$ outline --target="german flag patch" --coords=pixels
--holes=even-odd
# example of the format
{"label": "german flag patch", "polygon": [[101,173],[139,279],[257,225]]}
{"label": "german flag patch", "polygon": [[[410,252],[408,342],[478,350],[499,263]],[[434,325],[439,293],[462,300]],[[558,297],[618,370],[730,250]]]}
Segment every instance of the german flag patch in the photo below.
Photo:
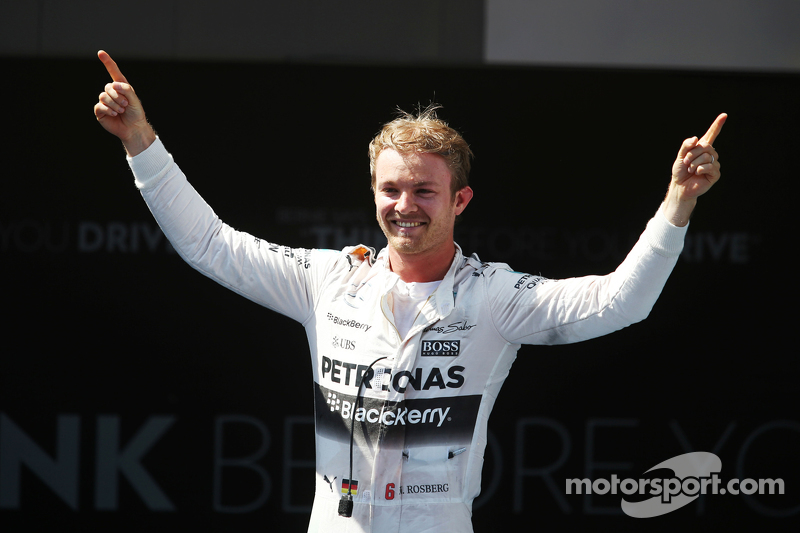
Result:
{"label": "german flag patch", "polygon": [[353,495],[356,495],[358,490],[358,481],[354,480],[342,479],[342,485],[341,492],[344,494],[348,494],[348,492]]}

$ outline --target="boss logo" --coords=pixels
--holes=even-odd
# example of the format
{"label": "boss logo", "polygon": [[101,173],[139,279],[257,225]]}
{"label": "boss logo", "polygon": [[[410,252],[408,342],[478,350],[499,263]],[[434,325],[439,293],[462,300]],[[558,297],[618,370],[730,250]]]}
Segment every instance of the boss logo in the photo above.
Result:
{"label": "boss logo", "polygon": [[422,345],[421,356],[458,356],[460,349],[460,340],[423,340]]}

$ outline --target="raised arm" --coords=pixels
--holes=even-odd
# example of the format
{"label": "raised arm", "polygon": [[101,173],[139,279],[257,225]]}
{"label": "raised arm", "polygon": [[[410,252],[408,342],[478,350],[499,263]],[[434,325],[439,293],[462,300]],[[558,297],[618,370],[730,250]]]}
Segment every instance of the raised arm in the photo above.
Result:
{"label": "raised arm", "polygon": [[95,116],[104,129],[116,136],[122,141],[129,156],[136,156],[150,146],[156,139],[155,132],[146,119],[142,105],[133,88],[129,83],[109,54],[102,50],[98,52],[98,57],[105,66],[113,82],[106,84],[104,91],[99,95],[98,102],[94,107]]}
{"label": "raised arm", "polygon": [[115,63],[107,53],[101,51],[97,54],[112,78],[100,95],[94,110],[98,121],[106,130],[121,139],[129,155],[128,161],[135,178],[135,183],[163,232],[179,255],[195,269],[224,286],[268,308],[301,322],[310,317],[323,279],[339,259],[345,260],[345,256],[312,250],[294,249],[261,240],[247,233],[238,231],[221,221],[190,183],[147,121],[140,100]]}
{"label": "raised arm", "polygon": [[709,129],[702,138],[693,137],[685,140],[680,149],[672,169],[672,177],[668,191],[664,201],[663,212],[668,221],[677,226],[682,227],[686,225],[697,202],[697,198],[708,191],[720,179],[720,168],[719,157],[712,144],[720,132],[728,116],[724,113],[719,115]]}
{"label": "raised arm", "polygon": [[621,265],[610,275],[553,280],[506,271],[498,271],[485,278],[492,287],[486,292],[492,296],[491,304],[497,329],[506,340],[516,343],[537,344],[560,344],[582,341],[615,331],[646,318],[661,292],[682,250],[687,223],[698,197],[708,191],[720,177],[720,165],[713,144],[728,115],[721,113],[702,138],[692,137],[683,142],[673,167],[669,190],[658,214],[650,220],[645,231]]}

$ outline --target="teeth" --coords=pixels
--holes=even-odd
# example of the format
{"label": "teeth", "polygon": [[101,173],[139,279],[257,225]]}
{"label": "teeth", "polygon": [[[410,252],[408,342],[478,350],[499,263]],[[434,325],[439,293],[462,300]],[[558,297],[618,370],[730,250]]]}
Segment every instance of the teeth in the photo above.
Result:
{"label": "teeth", "polygon": [[396,224],[401,227],[415,227],[420,226],[423,224],[420,222],[409,222],[395,221]]}

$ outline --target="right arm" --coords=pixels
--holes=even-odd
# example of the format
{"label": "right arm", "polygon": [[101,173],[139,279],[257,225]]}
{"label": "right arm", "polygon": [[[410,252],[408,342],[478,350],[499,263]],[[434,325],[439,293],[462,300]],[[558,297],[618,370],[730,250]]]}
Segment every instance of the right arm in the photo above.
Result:
{"label": "right arm", "polygon": [[98,55],[114,81],[107,84],[94,109],[98,121],[109,132],[120,138],[128,153],[128,161],[134,174],[136,184],[159,225],[180,256],[197,270],[226,287],[258,303],[301,322],[311,314],[320,279],[338,255],[314,250],[293,249],[268,243],[243,232],[237,231],[221,221],[211,208],[188,182],[185,176],[147,122],[141,103],[133,89],[108,54],[101,51]]}

